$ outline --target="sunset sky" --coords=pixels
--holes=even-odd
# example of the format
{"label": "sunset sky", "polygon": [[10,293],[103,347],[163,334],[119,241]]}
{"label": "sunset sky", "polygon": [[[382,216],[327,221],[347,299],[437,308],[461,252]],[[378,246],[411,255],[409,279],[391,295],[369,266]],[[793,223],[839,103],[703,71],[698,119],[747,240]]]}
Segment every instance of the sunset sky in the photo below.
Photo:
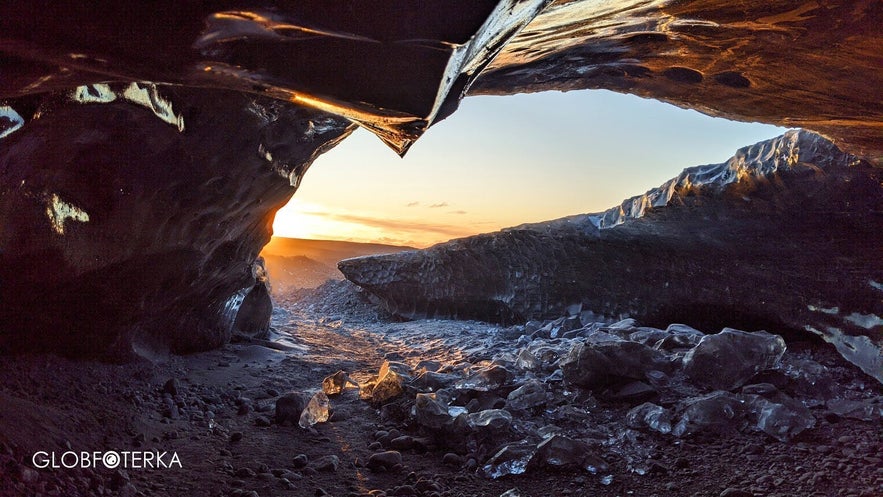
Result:
{"label": "sunset sky", "polygon": [[472,97],[465,99],[457,113],[431,128],[401,159],[370,133],[360,130],[314,162],[291,202],[277,213],[274,230],[276,236],[398,244],[422,247],[446,240],[530,222],[548,220],[574,214],[601,211],[660,184],[692,165],[723,162],[738,148],[782,134],[786,129],[767,125],[731,122],[650,100],[606,91],[584,91],[564,93],[556,92],[500,97]]}

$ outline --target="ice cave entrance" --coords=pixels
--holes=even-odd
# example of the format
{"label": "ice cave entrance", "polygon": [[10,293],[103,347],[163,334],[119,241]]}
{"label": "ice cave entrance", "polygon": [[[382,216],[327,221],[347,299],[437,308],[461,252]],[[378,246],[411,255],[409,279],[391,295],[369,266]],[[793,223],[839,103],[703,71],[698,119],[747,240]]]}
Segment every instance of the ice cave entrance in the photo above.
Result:
{"label": "ice cave entrance", "polygon": [[784,128],[756,123],[742,123],[709,116],[653,100],[602,90],[565,92],[548,92],[500,97],[466,97],[457,113],[431,128],[401,159],[367,131],[359,130],[314,163],[291,202],[277,213],[274,225],[275,237],[352,241],[421,247],[455,238],[582,213],[599,212],[675,177],[684,167],[725,161],[738,148],[783,134]]}

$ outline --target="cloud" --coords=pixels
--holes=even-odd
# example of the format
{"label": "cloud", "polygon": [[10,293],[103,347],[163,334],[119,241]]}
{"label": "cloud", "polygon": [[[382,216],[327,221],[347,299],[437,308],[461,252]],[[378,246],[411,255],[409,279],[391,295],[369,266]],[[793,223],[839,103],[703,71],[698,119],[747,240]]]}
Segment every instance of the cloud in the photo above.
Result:
{"label": "cloud", "polygon": [[438,203],[430,205],[429,208],[438,208],[447,207],[450,205],[446,202],[440,202],[442,203]]}
{"label": "cloud", "polygon": [[418,201],[413,201],[415,202],[411,202],[407,204],[406,203],[406,207],[415,207],[420,205],[420,202]]}
{"label": "cloud", "polygon": [[449,211],[449,214],[463,215],[467,214],[467,211],[463,210],[456,210],[454,211]]}
{"label": "cloud", "polygon": [[392,231],[412,233],[424,233],[429,232],[454,237],[470,234],[470,230],[462,226],[438,223],[433,223],[405,220],[398,220],[353,214],[337,213],[315,212],[308,212],[309,215],[320,217],[330,220],[347,223],[359,224],[364,226],[382,229]]}

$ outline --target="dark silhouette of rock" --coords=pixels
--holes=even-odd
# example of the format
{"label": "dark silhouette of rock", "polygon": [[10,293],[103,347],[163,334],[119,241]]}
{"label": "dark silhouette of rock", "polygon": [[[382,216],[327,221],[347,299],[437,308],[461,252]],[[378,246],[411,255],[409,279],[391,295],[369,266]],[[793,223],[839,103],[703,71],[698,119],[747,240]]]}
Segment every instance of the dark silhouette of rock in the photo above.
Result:
{"label": "dark silhouette of rock", "polygon": [[[765,329],[792,336],[819,336],[832,343],[845,358],[883,382],[883,329],[878,322],[883,313],[883,266],[874,248],[883,244],[883,172],[853,156],[842,153],[826,139],[805,131],[789,131],[784,136],[741,149],[726,163],[689,168],[673,180],[602,213],[581,215],[455,240],[423,250],[341,261],[339,267],[348,279],[380,298],[389,311],[408,317],[455,317],[507,322],[559,317],[572,304],[610,316],[631,316],[650,326],[679,322],[705,330],[731,326],[747,330]],[[683,346],[693,341],[685,336]]]}
{"label": "dark silhouette of rock", "polygon": [[281,425],[286,423],[294,425],[298,424],[302,414],[307,404],[308,400],[304,394],[297,392],[291,392],[280,397],[275,404],[275,419],[276,423]]}
{"label": "dark silhouette of rock", "polygon": [[273,213],[290,198],[299,179],[315,156],[345,136],[349,128],[345,120],[320,112],[232,92],[135,85],[98,85],[62,96],[52,95],[9,102],[24,113],[25,104],[35,105],[22,128],[2,139],[0,166],[0,350],[53,350],[69,355],[90,355],[116,360],[170,350],[181,353],[218,347],[235,333],[258,337],[268,329],[271,307],[265,271],[257,254],[268,239]]}

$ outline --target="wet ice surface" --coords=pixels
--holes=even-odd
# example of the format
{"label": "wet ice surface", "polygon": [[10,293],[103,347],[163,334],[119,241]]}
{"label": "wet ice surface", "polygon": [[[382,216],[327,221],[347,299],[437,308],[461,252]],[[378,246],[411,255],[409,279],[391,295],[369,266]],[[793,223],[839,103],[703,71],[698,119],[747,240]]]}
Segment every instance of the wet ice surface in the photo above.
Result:
{"label": "wet ice surface", "polygon": [[660,437],[674,445],[686,440],[761,434],[780,443],[793,444],[824,419],[880,420],[883,401],[879,389],[834,358],[833,352],[801,345],[792,352],[774,332],[747,332],[732,329],[716,330],[708,334],[676,323],[664,330],[638,326],[636,321],[601,322],[591,315],[565,317],[555,321],[505,327],[478,322],[444,320],[390,321],[360,302],[359,293],[341,281],[300,302],[289,302],[276,311],[275,326],[282,336],[289,332],[298,354],[312,361],[331,361],[361,386],[361,398],[380,411],[381,418],[416,436],[432,438],[440,455],[448,450],[474,462],[479,473],[490,479],[552,470],[584,475],[602,485],[611,484],[617,471],[641,476],[660,469],[660,463],[654,460]]}

